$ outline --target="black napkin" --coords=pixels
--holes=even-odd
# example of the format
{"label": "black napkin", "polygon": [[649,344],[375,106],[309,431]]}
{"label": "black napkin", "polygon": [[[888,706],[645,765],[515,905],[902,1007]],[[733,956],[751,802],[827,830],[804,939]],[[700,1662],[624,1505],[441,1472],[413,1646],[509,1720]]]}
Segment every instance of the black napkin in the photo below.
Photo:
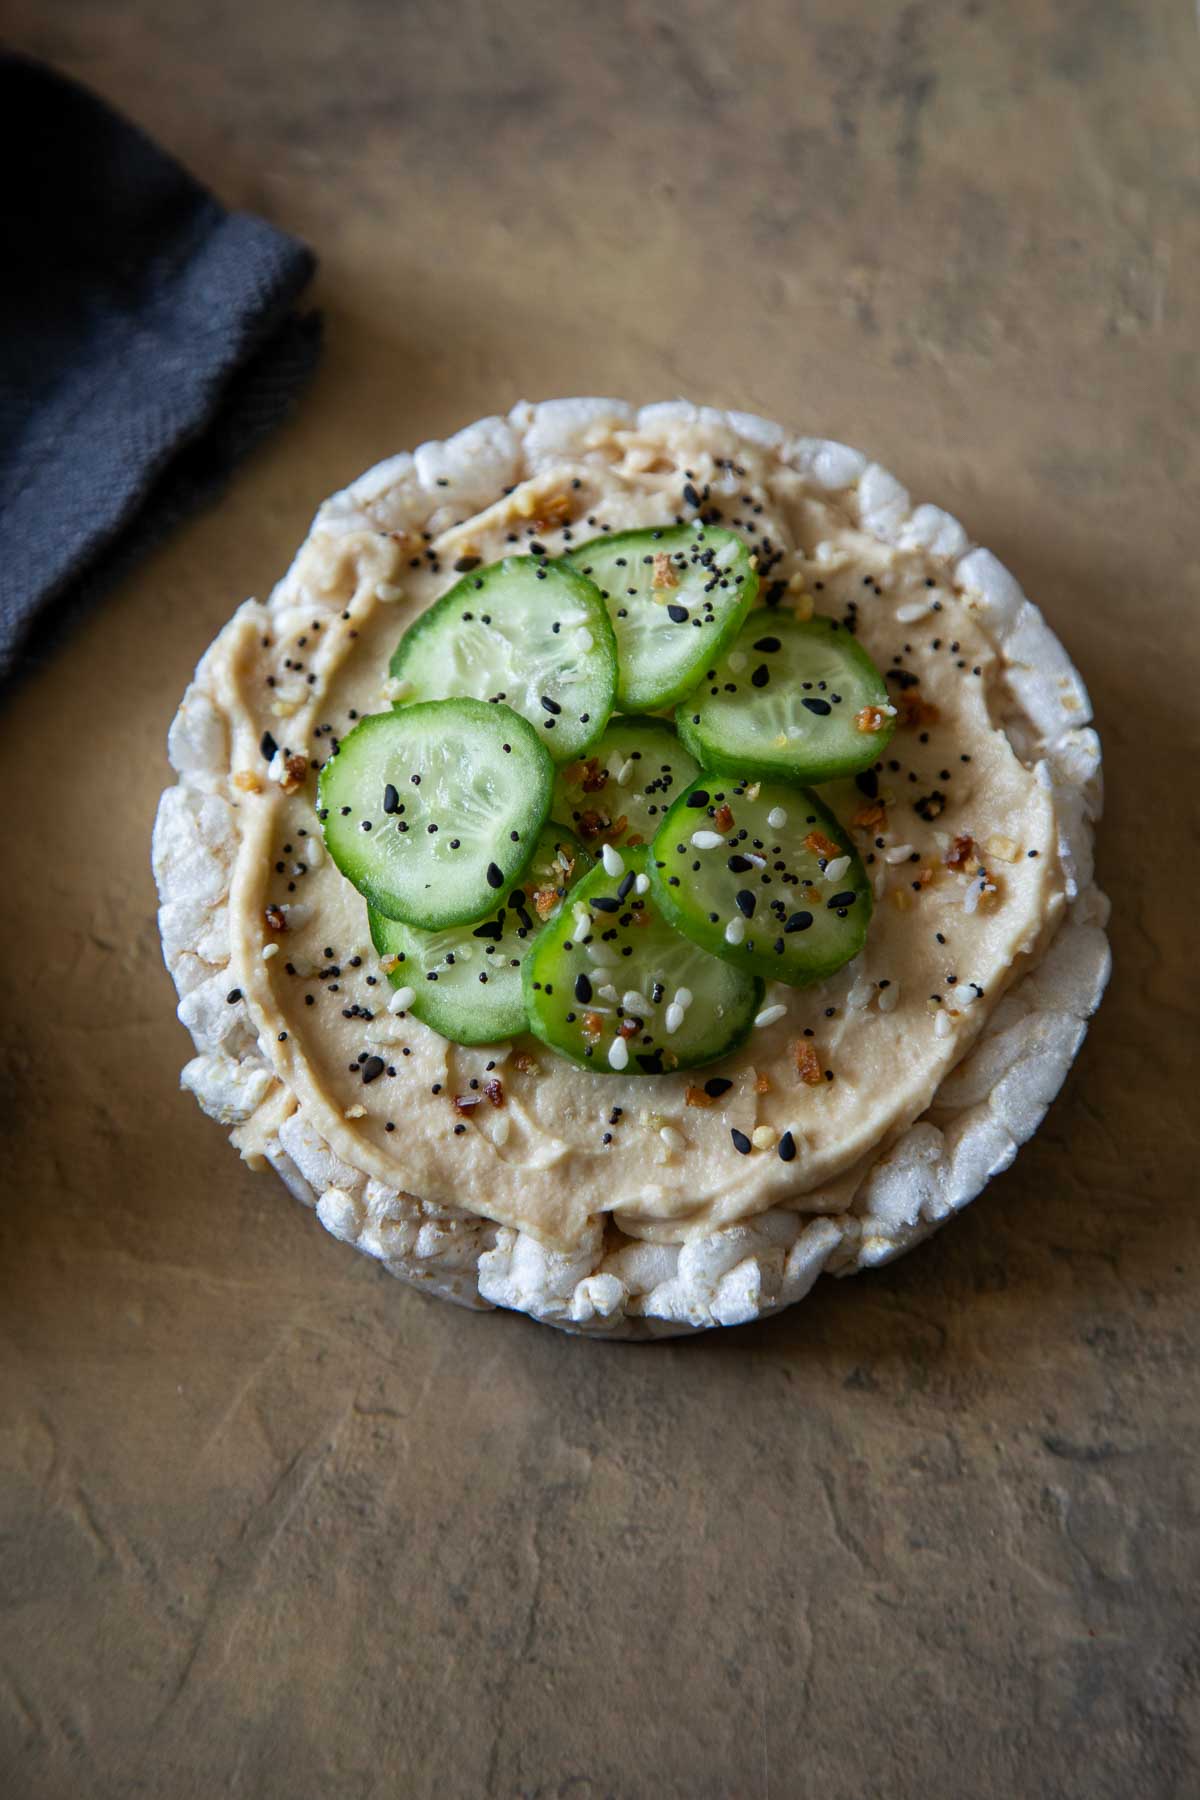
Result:
{"label": "black napkin", "polygon": [[32,60],[0,55],[0,678],[9,673],[36,625],[104,587],[173,522],[218,490],[238,459],[284,415],[313,368],[319,351],[320,319],[292,310],[316,265],[309,248],[252,215],[227,211],[177,163],[90,92]]}

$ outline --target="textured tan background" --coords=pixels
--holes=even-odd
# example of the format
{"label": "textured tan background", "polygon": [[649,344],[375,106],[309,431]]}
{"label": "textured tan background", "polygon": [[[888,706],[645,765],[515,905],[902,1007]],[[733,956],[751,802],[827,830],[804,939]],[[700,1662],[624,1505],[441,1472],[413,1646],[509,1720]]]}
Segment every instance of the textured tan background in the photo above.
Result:
{"label": "textured tan background", "polygon": [[[224,195],[302,232],[320,249],[329,352],[304,406],[214,510],[181,531],[7,698],[1,720],[5,1097],[0,1312],[0,1784],[4,1796],[342,1796],[707,1797],[1194,1796],[1200,1793],[1195,868],[1199,556],[1196,534],[1200,162],[1197,19],[1185,0],[846,0],[591,4],[8,0],[9,33],[128,108]],[[168,719],[196,658],[237,601],[268,589],[322,496],[381,455],[527,397],[579,391],[731,402],[864,445],[1008,560],[1079,658],[1105,734],[1110,800],[1100,868],[1114,899],[1115,984],[1064,1095],[1013,1171],[936,1241],[888,1271],[819,1290],[778,1323],[658,1348],[606,1347],[422,1301],[326,1236],[271,1180],[248,1174],[175,1083],[187,1046],[157,954],[147,847]]]}

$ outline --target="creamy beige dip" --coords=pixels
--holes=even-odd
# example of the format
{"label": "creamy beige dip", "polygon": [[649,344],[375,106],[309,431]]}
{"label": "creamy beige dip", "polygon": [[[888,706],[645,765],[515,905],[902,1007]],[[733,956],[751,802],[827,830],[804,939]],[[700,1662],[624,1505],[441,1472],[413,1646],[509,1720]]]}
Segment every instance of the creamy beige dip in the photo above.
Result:
{"label": "creamy beige dip", "polygon": [[[354,528],[317,525],[286,581],[290,610],[243,607],[205,658],[197,682],[230,724],[229,796],[240,835],[230,895],[230,989],[240,993],[282,1088],[237,1140],[248,1156],[292,1100],[343,1163],[425,1199],[460,1206],[566,1249],[604,1211],[630,1236],[675,1241],[772,1207],[835,1213],[848,1203],[864,1164],[923,1112],[1010,982],[1045,945],[1065,904],[1052,791],[1019,758],[1000,724],[1007,702],[997,653],[943,561],[922,548],[892,548],[858,526],[851,505],[744,442],[730,462],[704,436],[682,427],[652,438],[610,426],[576,458],[548,468],[469,519],[435,513],[427,537],[363,515]],[[406,625],[456,580],[455,562],[474,556],[486,563],[535,541],[553,554],[598,533],[694,516],[685,483],[757,550],[764,597],[849,620],[881,669],[903,719],[873,780],[841,781],[821,792],[854,835],[876,885],[875,909],[864,953],[833,979],[805,991],[771,986],[765,1000],[787,1008],[734,1055],[699,1073],[636,1078],[585,1072],[531,1039],[468,1051],[388,1008],[392,992],[371,949],[364,902],[322,851],[313,770],[360,716],[388,706],[387,661]],[[701,1105],[703,1080],[718,1073],[734,1083],[718,1102]],[[788,1130],[798,1149],[785,1163],[775,1147]],[[472,1101],[497,1080],[502,1104]],[[733,1127],[755,1145],[749,1156],[733,1148]],[[263,733],[275,738],[278,755],[264,756]]]}

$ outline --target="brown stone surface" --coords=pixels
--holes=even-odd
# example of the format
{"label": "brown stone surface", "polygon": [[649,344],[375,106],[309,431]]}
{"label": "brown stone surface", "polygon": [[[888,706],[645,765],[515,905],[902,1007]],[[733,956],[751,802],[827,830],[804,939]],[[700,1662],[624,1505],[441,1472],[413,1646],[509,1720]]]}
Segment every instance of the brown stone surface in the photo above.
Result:
{"label": "brown stone surface", "polygon": [[[225,502],[178,533],[4,700],[0,739],[5,803],[3,1232],[0,1297],[0,1791],[16,1800],[135,1795],[648,1797],[1193,1796],[1200,1790],[1197,1330],[1195,851],[1200,554],[1196,538],[1200,150],[1195,130],[1196,14],[1174,0],[964,0],[468,5],[9,0],[8,37],[95,83],[224,194],[307,235],[321,252],[329,353],[300,415],[241,473]],[[658,1347],[609,1347],[423,1301],[332,1240],[268,1178],[251,1176],[175,1082],[188,1049],[158,957],[147,849],[167,723],[196,658],[235,604],[279,574],[319,498],[376,458],[529,395],[682,392],[861,443],[1008,560],[1080,661],[1105,735],[1110,800],[1100,870],[1114,901],[1115,983],[1065,1093],[1014,1169],[942,1236],[886,1272],[820,1288],[777,1323]]]}

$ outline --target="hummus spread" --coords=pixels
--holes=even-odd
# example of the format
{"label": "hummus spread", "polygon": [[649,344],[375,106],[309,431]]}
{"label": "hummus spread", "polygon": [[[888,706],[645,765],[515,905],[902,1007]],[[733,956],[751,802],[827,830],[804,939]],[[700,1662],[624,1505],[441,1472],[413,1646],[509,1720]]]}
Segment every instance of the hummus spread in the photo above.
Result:
{"label": "hummus spread", "polygon": [[[866,524],[860,489],[819,484],[767,448],[685,418],[648,429],[613,421],[582,435],[509,492],[497,488],[470,507],[426,495],[424,517],[390,490],[386,466],[325,509],[270,607],[247,602],[207,654],[189,698],[223,720],[228,770],[212,786],[234,810],[237,842],[229,887],[227,997],[273,1075],[236,1139],[252,1159],[295,1107],[341,1165],[381,1184],[526,1231],[552,1249],[566,1251],[606,1212],[627,1237],[678,1243],[772,1208],[833,1215],[847,1210],[867,1165],[925,1111],[1014,978],[1044,951],[1065,904],[1054,787],[1023,759],[1003,724],[1012,707],[1003,658],[947,560],[921,542],[889,541]],[[768,988],[764,1024],[734,1056],[697,1073],[634,1078],[586,1073],[528,1037],[480,1050],[456,1046],[392,1007],[393,993],[371,947],[364,902],[324,853],[315,808],[315,769],[358,718],[389,706],[388,659],[405,627],[467,568],[534,546],[555,554],[598,534],[703,516],[740,531],[755,550],[764,604],[845,620],[884,673],[902,724],[871,773],[820,790],[856,840],[875,886],[875,910],[863,953],[833,978],[809,989]],[[733,1083],[715,1100],[703,1088],[713,1073]],[[789,1132],[795,1160],[782,1161],[776,1146]],[[751,1141],[749,1155],[734,1148],[733,1128]]]}

